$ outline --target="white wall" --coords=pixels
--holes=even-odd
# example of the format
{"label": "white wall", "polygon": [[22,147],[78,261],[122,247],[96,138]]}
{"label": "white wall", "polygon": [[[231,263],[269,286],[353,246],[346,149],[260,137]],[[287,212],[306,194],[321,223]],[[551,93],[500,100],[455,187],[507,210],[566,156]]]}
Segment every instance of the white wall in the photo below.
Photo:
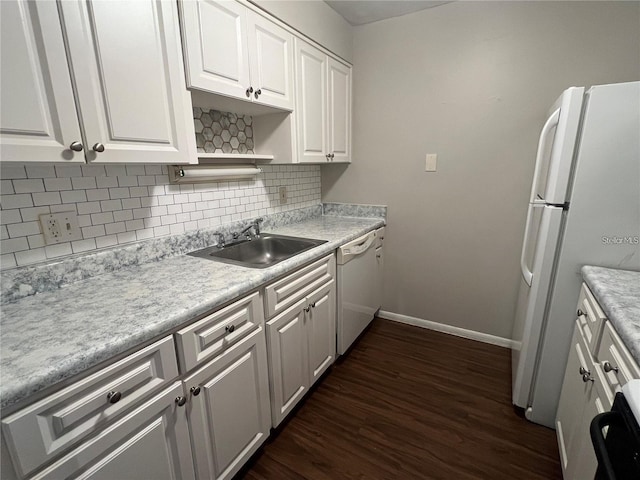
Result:
{"label": "white wall", "polygon": [[[538,135],[548,107],[566,87],[637,80],[640,76],[640,11],[638,2],[456,2],[417,13],[354,28],[354,161],[350,167],[322,166],[323,201],[388,204],[384,310],[510,338],[519,276],[518,263]],[[438,153],[438,172],[424,173],[425,153]]]}
{"label": "white wall", "polygon": [[254,4],[267,11],[287,24],[320,44],[337,55],[351,63],[353,56],[353,46],[352,27],[349,23],[322,0],[307,0],[303,1],[285,0],[249,0]]}

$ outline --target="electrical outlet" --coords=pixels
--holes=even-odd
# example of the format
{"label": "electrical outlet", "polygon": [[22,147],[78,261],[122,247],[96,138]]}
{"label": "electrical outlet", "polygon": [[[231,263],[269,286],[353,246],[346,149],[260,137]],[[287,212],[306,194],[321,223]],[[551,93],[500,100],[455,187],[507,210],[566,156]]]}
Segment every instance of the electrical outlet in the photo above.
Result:
{"label": "electrical outlet", "polygon": [[279,189],[279,196],[280,204],[286,204],[288,199],[287,194],[287,187],[285,186],[281,186]]}
{"label": "electrical outlet", "polygon": [[50,214],[41,214],[39,218],[46,245],[54,244],[83,239],[78,223],[76,212],[70,212],[62,212]]}

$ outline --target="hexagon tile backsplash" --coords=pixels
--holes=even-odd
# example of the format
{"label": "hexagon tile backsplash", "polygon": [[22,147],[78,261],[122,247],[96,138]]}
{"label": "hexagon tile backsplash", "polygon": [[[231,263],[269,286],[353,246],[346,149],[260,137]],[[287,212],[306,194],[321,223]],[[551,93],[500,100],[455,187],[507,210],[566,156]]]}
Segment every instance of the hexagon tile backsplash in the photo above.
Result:
{"label": "hexagon tile backsplash", "polygon": [[197,152],[213,153],[254,154],[253,130],[252,126],[253,118],[249,115],[242,115],[214,110],[204,110],[195,106],[193,112],[196,136]]}

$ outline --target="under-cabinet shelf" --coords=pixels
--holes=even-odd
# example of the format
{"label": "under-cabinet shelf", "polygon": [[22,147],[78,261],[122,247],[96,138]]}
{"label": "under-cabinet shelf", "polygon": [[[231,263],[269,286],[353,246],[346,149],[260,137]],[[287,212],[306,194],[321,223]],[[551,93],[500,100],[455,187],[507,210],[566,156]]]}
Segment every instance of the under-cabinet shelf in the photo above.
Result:
{"label": "under-cabinet shelf", "polygon": [[222,159],[239,160],[262,161],[270,161],[274,160],[274,155],[247,154],[220,153],[208,153],[198,152],[196,156],[200,159]]}

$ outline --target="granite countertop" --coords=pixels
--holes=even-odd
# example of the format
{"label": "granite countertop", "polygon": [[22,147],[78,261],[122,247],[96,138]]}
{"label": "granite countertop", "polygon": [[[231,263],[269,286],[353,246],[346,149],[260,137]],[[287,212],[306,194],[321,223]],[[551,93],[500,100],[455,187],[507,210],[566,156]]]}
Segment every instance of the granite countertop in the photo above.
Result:
{"label": "granite countertop", "polygon": [[61,288],[26,297],[2,306],[1,332],[2,344],[0,359],[2,382],[0,393],[0,408],[13,405],[27,397],[145,342],[167,333],[198,316],[248,292],[304,264],[328,254],[341,245],[383,225],[383,218],[352,218],[333,216],[321,216],[296,223],[264,230],[272,233],[326,240],[323,244],[266,269],[246,268],[185,255],[174,256],[160,261],[125,268],[66,285]]}
{"label": "granite countertop", "polygon": [[591,266],[583,266],[582,275],[607,317],[638,364],[640,364],[640,272]]}

